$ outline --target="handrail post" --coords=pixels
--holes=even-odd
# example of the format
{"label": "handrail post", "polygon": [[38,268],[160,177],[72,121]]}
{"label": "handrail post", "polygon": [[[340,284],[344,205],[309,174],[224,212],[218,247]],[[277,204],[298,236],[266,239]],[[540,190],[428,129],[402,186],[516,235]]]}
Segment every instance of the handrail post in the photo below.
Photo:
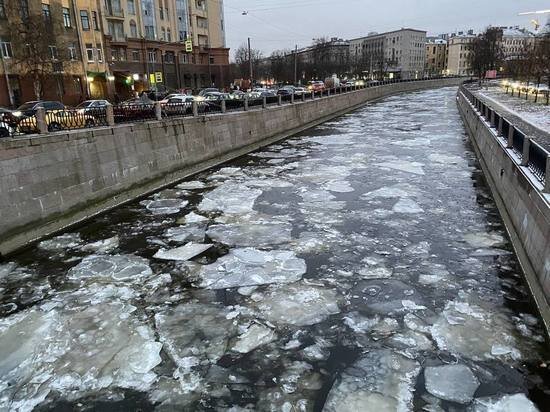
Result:
{"label": "handrail post", "polygon": [[249,109],[249,100],[247,95],[244,100],[244,111],[248,111]]}
{"label": "handrail post", "polygon": [[226,100],[224,99],[222,100],[221,101],[221,113],[226,113],[227,111]]}
{"label": "handrail post", "polygon": [[294,104],[295,102],[295,95],[293,91],[291,94],[291,104]]}
{"label": "handrail post", "polygon": [[529,162],[529,154],[530,150],[531,140],[529,137],[525,136],[523,144],[523,152],[521,162],[521,166],[528,166]]}
{"label": "handrail post", "polygon": [[512,148],[513,146],[514,127],[512,124],[509,124],[509,129],[507,139],[507,143],[506,147],[508,148]]}
{"label": "handrail post", "polygon": [[304,102],[306,101],[306,96],[304,91],[301,95],[301,99],[303,103]]}
{"label": "handrail post", "polygon": [[106,122],[108,126],[113,126],[115,125],[114,114],[114,110],[112,105],[111,104],[107,104],[106,107]]}
{"label": "handrail post", "polygon": [[500,136],[502,135],[503,123],[503,118],[501,117],[499,117],[498,127],[497,128],[499,137]]}
{"label": "handrail post", "polygon": [[36,123],[38,131],[38,133],[43,134],[49,133],[48,132],[48,127],[46,121],[46,113],[44,108],[42,107],[38,107],[36,113]]}
{"label": "handrail post", "polygon": [[543,191],[546,193],[550,193],[550,155],[548,155],[546,159],[545,179],[545,185]]}
{"label": "handrail post", "polygon": [[278,97],[277,95],[278,99],[277,103],[279,107],[280,106],[282,105],[282,95],[278,95]]}
{"label": "handrail post", "polygon": [[263,96],[262,99],[262,107],[264,110],[267,106],[267,100],[266,96]]}
{"label": "handrail post", "polygon": [[155,116],[158,121],[162,120],[162,110],[161,105],[159,101],[156,101],[154,104],[154,110]]}
{"label": "handrail post", "polygon": [[329,98],[331,94],[330,91],[331,90],[329,87],[327,90],[327,95]]}
{"label": "handrail post", "polygon": [[198,103],[197,101],[193,101],[192,104],[192,109],[193,117],[198,117],[199,113],[198,112]]}

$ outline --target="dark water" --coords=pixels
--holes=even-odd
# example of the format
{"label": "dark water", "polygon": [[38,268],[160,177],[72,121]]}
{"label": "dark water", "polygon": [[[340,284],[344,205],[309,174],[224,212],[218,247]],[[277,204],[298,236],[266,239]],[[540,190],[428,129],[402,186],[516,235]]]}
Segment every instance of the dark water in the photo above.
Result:
{"label": "dark water", "polygon": [[[391,97],[196,177],[144,200],[114,210],[73,231],[25,251],[0,266],[0,410],[267,410],[280,411],[341,410],[486,410],[490,406],[525,412],[534,407],[547,411],[550,399],[543,332],[500,218],[465,135],[455,104],[454,87]],[[158,253],[190,243],[213,245],[189,261],[160,259]],[[433,385],[429,373],[444,365],[450,366]]]}

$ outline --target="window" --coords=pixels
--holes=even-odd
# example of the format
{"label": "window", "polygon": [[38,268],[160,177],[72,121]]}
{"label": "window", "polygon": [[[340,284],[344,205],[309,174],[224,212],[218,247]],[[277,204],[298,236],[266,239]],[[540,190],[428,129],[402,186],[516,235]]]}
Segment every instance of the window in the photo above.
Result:
{"label": "window", "polygon": [[198,17],[197,18],[197,27],[202,28],[208,28],[208,22],[206,18]]}
{"label": "window", "polygon": [[94,56],[93,45],[91,44],[86,44],[86,49],[87,61],[90,62],[94,62]]}
{"label": "window", "polygon": [[171,31],[168,27],[166,35],[167,36],[166,39],[167,42],[171,42],[172,41],[171,36]]}
{"label": "window", "polygon": [[152,50],[149,50],[148,53],[148,62],[154,63],[155,61],[156,63],[156,51]]}
{"label": "window", "polygon": [[155,37],[154,26],[145,26],[145,36],[147,39],[154,40]]}
{"label": "window", "polygon": [[6,17],[5,4],[5,0],[0,0],[0,19],[5,19]]}
{"label": "window", "polygon": [[164,10],[162,6],[159,9],[159,16],[161,20],[164,20]]}
{"label": "window", "polygon": [[97,12],[96,11],[92,11],[92,18],[93,26],[94,30],[98,31],[99,29],[97,14]]}
{"label": "window", "polygon": [[42,10],[43,16],[46,21],[48,21],[51,19],[51,15],[50,6],[49,4],[42,3]]}
{"label": "window", "polygon": [[135,22],[136,21],[131,20],[130,23],[130,37],[135,38],[139,37],[138,36],[137,30],[137,26]]}
{"label": "window", "polygon": [[174,54],[171,52],[167,52],[164,56],[164,62],[168,64],[173,64],[174,62]]}
{"label": "window", "polygon": [[90,30],[90,26],[88,12],[85,10],[81,10],[80,13],[81,22],[82,26],[82,29],[86,31]]}
{"label": "window", "polygon": [[134,15],[136,14],[135,9],[135,0],[127,0],[127,6],[128,12],[130,15]]}
{"label": "window", "polygon": [[161,30],[162,35],[161,36],[161,40],[166,41],[166,29],[163,27]]}
{"label": "window", "polygon": [[112,49],[111,50],[111,60],[114,61],[118,60],[118,49],[114,48]]}
{"label": "window", "polygon": [[188,55],[185,53],[180,53],[180,63],[184,64],[188,63]]}
{"label": "window", "polygon": [[69,8],[67,8],[63,7],[63,12],[62,10],[63,16],[63,20],[65,29],[66,28],[70,28],[71,26],[71,21],[70,12]]}
{"label": "window", "polygon": [[52,60],[56,60],[58,59],[57,48],[56,46],[50,45],[49,47],[48,45],[49,55]]}
{"label": "window", "polygon": [[140,51],[135,49],[133,50],[132,51],[132,60],[135,61],[140,61]]}
{"label": "window", "polygon": [[215,62],[214,57],[210,56],[209,59],[209,64],[215,64]]}
{"label": "window", "polygon": [[13,57],[12,47],[10,42],[4,41],[0,41],[0,51],[3,58],[9,58]]}
{"label": "window", "polygon": [[103,60],[103,55],[102,51],[101,44],[96,44],[96,53],[98,62],[102,62]]}
{"label": "window", "polygon": [[73,61],[76,60],[77,60],[77,54],[76,47],[74,43],[70,43],[68,47],[68,51],[69,59]]}

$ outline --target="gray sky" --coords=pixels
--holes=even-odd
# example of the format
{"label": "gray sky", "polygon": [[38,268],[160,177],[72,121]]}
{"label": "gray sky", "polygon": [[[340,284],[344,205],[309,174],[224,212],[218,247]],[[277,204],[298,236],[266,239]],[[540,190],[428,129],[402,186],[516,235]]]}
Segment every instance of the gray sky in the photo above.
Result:
{"label": "gray sky", "polygon": [[[519,12],[550,9],[550,0],[331,0],[224,0],[227,41],[227,46],[234,50],[251,36],[253,48],[261,49],[266,56],[274,50],[309,45],[313,38],[323,36],[349,38],[361,37],[372,31],[382,32],[407,27],[427,30],[429,35],[470,29],[481,30],[490,25],[507,26],[516,25],[531,28],[530,21],[533,16],[518,16]],[[546,16],[537,16],[543,24],[546,20]],[[248,15],[242,15],[242,11],[248,11]]]}

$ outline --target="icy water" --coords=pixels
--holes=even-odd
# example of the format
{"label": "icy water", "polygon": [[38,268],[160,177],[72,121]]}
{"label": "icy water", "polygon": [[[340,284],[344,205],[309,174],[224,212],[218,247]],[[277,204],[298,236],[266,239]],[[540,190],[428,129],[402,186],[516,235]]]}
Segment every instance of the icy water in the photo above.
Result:
{"label": "icy water", "polygon": [[455,101],[455,87],[388,98],[182,183],[93,220],[80,229],[46,241],[0,265],[0,410],[114,411],[153,410],[270,411],[544,411],[550,406],[548,359],[542,331],[499,216],[465,136]]}

